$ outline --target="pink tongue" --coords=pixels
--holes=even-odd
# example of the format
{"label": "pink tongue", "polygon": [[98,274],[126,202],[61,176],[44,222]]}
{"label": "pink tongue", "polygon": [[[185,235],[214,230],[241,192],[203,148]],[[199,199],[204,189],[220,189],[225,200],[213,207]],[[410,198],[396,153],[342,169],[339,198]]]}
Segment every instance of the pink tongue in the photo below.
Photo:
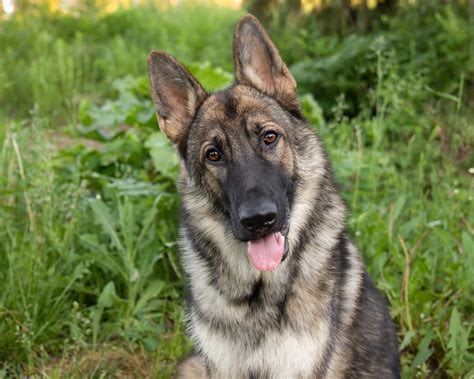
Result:
{"label": "pink tongue", "polygon": [[279,265],[283,256],[285,247],[285,237],[279,232],[278,232],[256,240],[252,240],[248,242],[248,251],[252,264],[259,270],[275,270]]}

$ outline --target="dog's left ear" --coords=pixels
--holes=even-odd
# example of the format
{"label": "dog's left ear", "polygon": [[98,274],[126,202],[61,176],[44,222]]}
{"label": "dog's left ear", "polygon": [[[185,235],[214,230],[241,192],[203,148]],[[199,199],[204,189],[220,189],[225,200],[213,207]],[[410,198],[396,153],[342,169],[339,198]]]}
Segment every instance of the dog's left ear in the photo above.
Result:
{"label": "dog's left ear", "polygon": [[236,26],[234,37],[234,65],[236,80],[239,83],[253,87],[276,99],[281,105],[292,111],[299,109],[298,101],[296,91],[296,83],[288,68],[282,60],[277,49],[260,23],[254,16],[248,14],[242,17]]}

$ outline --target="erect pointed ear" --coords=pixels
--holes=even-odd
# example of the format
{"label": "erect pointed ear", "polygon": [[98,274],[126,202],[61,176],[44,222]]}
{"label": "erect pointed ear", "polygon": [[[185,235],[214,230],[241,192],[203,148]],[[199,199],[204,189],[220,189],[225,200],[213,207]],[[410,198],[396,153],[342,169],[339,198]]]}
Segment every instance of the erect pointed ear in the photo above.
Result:
{"label": "erect pointed ear", "polygon": [[290,110],[298,110],[299,106],[296,91],[296,83],[289,70],[282,60],[277,49],[266,32],[258,21],[254,16],[247,14],[241,18],[235,28],[234,41],[234,65],[236,80],[239,83],[253,87],[265,93],[274,98],[282,105]]}
{"label": "erect pointed ear", "polygon": [[185,67],[169,54],[162,52],[152,51],[148,57],[148,64],[149,76],[151,84],[151,95],[157,110],[157,114],[160,128],[171,141],[178,147],[179,147],[198,109],[207,96],[205,91],[197,80],[189,73]]}

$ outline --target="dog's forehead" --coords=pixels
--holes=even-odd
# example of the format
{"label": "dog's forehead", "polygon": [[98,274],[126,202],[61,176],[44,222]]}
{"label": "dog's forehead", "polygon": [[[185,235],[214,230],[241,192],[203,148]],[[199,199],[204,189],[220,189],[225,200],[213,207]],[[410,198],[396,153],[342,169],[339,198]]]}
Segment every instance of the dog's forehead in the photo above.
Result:
{"label": "dog's forehead", "polygon": [[224,124],[229,126],[239,128],[242,124],[242,120],[250,116],[256,117],[261,116],[263,117],[271,112],[272,104],[266,97],[251,88],[237,85],[222,91],[213,94],[206,100],[201,109],[201,121],[206,124]]}

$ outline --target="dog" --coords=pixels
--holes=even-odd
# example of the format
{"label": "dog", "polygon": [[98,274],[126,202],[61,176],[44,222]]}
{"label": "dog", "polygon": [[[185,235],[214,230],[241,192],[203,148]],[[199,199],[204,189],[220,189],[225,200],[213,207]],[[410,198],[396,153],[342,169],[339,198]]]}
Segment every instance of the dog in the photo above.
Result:
{"label": "dog", "polygon": [[164,52],[152,51],[148,58],[151,92],[161,130],[172,142],[180,157],[179,191],[182,198],[180,240],[181,261],[189,282],[188,331],[193,344],[193,353],[178,366],[176,378],[400,378],[400,368],[396,330],[391,320],[386,302],[375,286],[363,265],[361,257],[346,229],[346,208],[336,188],[330,165],[321,142],[302,115],[297,97],[295,81],[269,36],[255,17],[246,15],[236,24],[233,50],[236,82],[228,88],[211,94],[173,57]]}

